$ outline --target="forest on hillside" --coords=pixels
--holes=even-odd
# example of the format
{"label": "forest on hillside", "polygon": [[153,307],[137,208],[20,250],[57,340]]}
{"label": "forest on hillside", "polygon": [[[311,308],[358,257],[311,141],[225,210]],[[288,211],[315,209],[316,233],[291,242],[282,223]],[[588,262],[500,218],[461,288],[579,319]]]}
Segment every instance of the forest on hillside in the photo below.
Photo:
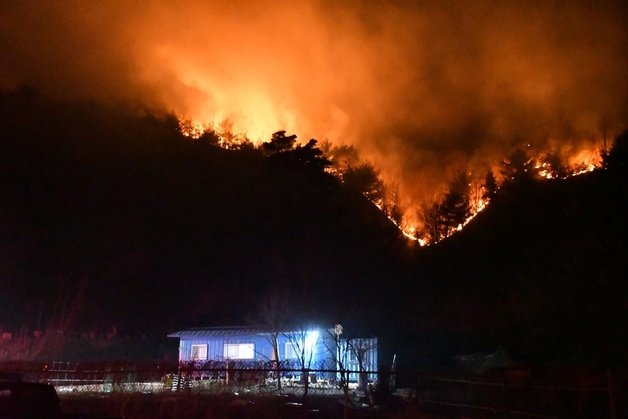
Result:
{"label": "forest on hillside", "polygon": [[423,210],[432,215],[431,234],[437,244],[424,248],[403,236],[397,226],[395,205],[374,206],[388,194],[374,170],[346,149],[333,149],[314,140],[298,143],[295,136],[280,130],[259,146],[237,139],[237,147],[224,147],[217,132],[208,132],[194,140],[182,134],[180,122],[172,115],[85,102],[53,102],[28,89],[0,93],[0,281],[0,329],[10,331],[61,330],[65,333],[83,333],[160,336],[179,327],[233,325],[259,321],[260,300],[276,291],[285,294],[289,310],[299,321],[348,322],[379,335],[393,352],[447,359],[451,354],[491,349],[501,344],[520,358],[543,359],[579,356],[583,359],[622,359],[628,346],[626,287],[627,134],[618,137],[600,169],[581,176],[544,181],[530,174],[528,157],[512,154],[501,176],[511,180],[499,185],[488,174],[482,186],[490,205],[456,234],[444,238],[470,215],[470,198],[464,173],[453,179],[444,198]]}
{"label": "forest on hillside", "polygon": [[349,183],[343,183],[322,169],[328,164],[313,141],[297,147],[294,137],[280,132],[260,148],[224,149],[203,138],[193,141],[181,134],[174,116],[132,112],[88,103],[51,103],[28,91],[2,95],[2,156],[2,276],[6,291],[2,307],[5,328],[42,327],[54,316],[65,318],[76,307],[75,328],[93,328],[168,331],[176,324],[238,323],[255,314],[258,294],[276,287],[287,287],[302,310],[317,315],[334,312],[334,307],[349,296],[368,295],[371,288],[395,281],[399,248],[407,246],[396,228]]}

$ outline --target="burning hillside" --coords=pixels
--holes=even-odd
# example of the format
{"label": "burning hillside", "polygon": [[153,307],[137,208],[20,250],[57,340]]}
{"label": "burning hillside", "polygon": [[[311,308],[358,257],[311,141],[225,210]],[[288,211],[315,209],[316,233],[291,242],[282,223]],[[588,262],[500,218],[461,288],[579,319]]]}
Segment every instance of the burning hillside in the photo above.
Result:
{"label": "burning hillside", "polygon": [[[323,144],[325,158],[329,160],[330,166],[327,170],[342,182],[356,184],[358,190],[389,218],[401,231],[405,236],[423,246],[436,243],[463,229],[475,216],[485,209],[500,188],[509,184],[527,179],[560,180],[587,173],[602,167],[604,157],[610,147],[604,137],[602,150],[595,148],[589,149],[571,150],[563,155],[555,151],[551,151],[534,154],[529,143],[526,148],[517,148],[506,158],[497,164],[486,166],[483,176],[478,177],[464,169],[460,170],[454,178],[449,180],[448,186],[435,200],[422,203],[420,210],[413,214],[404,211],[400,206],[398,196],[389,184],[384,181],[373,166],[360,160],[358,152],[352,147],[335,147],[328,143]],[[179,119],[179,129],[182,134],[195,140],[202,138],[209,139],[214,145],[227,149],[236,149],[245,147],[262,149],[271,142],[264,142],[256,146],[244,135],[235,135],[229,130],[232,126],[209,126],[184,119]],[[286,149],[293,149],[297,136],[291,136],[292,141]],[[285,131],[273,134],[273,140],[279,134],[285,137]]]}

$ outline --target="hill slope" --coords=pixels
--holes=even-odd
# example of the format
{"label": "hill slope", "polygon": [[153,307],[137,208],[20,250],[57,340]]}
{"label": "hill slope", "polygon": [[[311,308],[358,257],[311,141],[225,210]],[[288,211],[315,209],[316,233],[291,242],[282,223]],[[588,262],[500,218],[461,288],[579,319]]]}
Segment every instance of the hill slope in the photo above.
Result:
{"label": "hill slope", "polygon": [[0,304],[4,326],[34,325],[40,316],[70,319],[68,313],[74,312],[73,327],[163,331],[186,325],[209,325],[241,323],[256,317],[260,296],[277,288],[288,294],[298,311],[324,317],[337,317],[349,300],[362,303],[386,290],[380,285],[396,280],[397,274],[390,266],[399,266],[398,247],[406,245],[394,227],[363,197],[346,191],[335,178],[321,171],[283,163],[278,159],[267,158],[255,150],[228,151],[180,136],[175,119],[106,108],[91,104],[49,103],[29,91],[2,95],[0,123],[3,161],[0,190],[1,242],[3,257],[0,272],[5,290]]}
{"label": "hill slope", "polygon": [[413,356],[421,352],[440,353],[446,360],[451,354],[492,348],[499,343],[521,356],[542,359],[578,354],[588,358],[621,358],[627,346],[628,315],[626,271],[628,185],[621,163],[603,171],[562,181],[521,183],[501,192],[494,202],[461,233],[425,250],[409,244],[375,207],[324,172],[266,157],[254,149],[228,151],[180,136],[174,117],[89,104],[52,103],[29,91],[0,94],[0,280],[0,326],[7,329],[52,327],[79,330],[134,332],[160,334],[180,327],[244,323],[259,318],[259,299],[277,289],[289,296],[289,310],[306,320],[349,321],[371,328],[391,350]]}
{"label": "hill slope", "polygon": [[420,253],[416,287],[410,295],[417,296],[421,308],[415,318],[417,330],[452,330],[461,335],[475,336],[467,345],[462,338],[458,351],[488,349],[493,345],[504,344],[513,352],[525,357],[545,359],[553,357],[578,356],[590,359],[618,359],[623,356],[628,338],[628,283],[626,279],[628,240],[628,187],[625,167],[614,166],[607,169],[565,180],[524,182],[502,191],[491,205],[462,232]]}

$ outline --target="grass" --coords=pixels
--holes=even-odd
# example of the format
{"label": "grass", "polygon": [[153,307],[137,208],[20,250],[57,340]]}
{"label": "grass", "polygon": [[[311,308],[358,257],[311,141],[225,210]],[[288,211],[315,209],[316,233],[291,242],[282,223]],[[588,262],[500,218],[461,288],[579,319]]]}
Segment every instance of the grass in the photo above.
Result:
{"label": "grass", "polygon": [[[209,418],[213,419],[242,418],[246,419],[287,418],[344,418],[344,404],[342,396],[311,395],[304,399],[293,394],[237,395],[232,393],[212,394],[185,391],[181,392],[143,393],[130,392],[96,393],[61,393],[61,399],[65,414],[86,414],[98,416],[115,416],[127,419],[182,419]],[[393,419],[420,418],[428,419],[435,417],[420,413],[414,404],[397,400],[393,404],[371,407],[366,407],[354,402],[349,409],[349,418],[389,418]]]}

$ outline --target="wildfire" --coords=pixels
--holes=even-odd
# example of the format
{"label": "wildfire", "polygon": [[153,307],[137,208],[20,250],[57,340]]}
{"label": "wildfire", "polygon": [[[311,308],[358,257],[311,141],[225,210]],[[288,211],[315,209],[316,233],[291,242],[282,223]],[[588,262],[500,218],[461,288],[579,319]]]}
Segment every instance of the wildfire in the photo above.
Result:
{"label": "wildfire", "polygon": [[536,173],[539,177],[547,179],[565,179],[571,177],[576,176],[594,171],[602,166],[602,157],[599,150],[585,150],[579,151],[566,159],[566,164],[559,160],[553,154],[548,154],[540,156],[534,159],[533,166]]}
{"label": "wildfire", "polygon": [[[602,167],[603,161],[599,148],[581,150],[574,154],[564,158],[559,158],[553,153],[542,154],[529,160],[525,171],[528,175],[548,180],[561,180],[591,172]],[[400,230],[404,236],[422,246],[427,246],[441,241],[464,229],[470,222],[490,204],[491,198],[486,195],[488,191],[486,185],[482,185],[480,181],[476,179],[469,185],[469,214],[462,222],[448,228],[437,237],[432,237],[415,226],[416,222],[398,222],[393,217],[388,217]],[[504,178],[501,184],[495,184],[495,192],[500,189],[502,184],[514,178]],[[380,210],[384,210],[382,203],[376,205]]]}
{"label": "wildfire", "polygon": [[189,137],[193,139],[197,139],[201,137],[206,131],[207,127],[202,124],[198,122],[192,121],[188,119],[179,118],[179,130],[183,136]]}
{"label": "wildfire", "polygon": [[416,241],[420,246],[426,246],[430,244],[425,238],[419,236],[416,228],[411,226],[407,226],[400,223],[393,217],[387,214],[382,202],[381,201],[375,202],[371,201],[378,209],[386,214],[389,221],[395,225],[400,231],[403,235],[412,241]]}
{"label": "wildfire", "polygon": [[239,149],[245,144],[249,143],[250,141],[247,135],[233,132],[233,125],[228,121],[223,121],[220,123],[203,123],[180,117],[178,119],[179,130],[181,134],[194,140],[198,140],[206,134],[213,139],[216,146],[226,149]]}
{"label": "wildfire", "polygon": [[[420,217],[410,217],[407,213],[400,216],[393,216],[389,210],[392,205],[380,196],[363,191],[363,195],[384,214],[400,231],[405,237],[421,246],[427,246],[441,241],[464,229],[478,214],[488,207],[493,196],[504,183],[514,181],[515,177],[509,174],[503,176],[501,182],[496,182],[491,192],[491,187],[478,178],[473,178],[469,172],[469,181],[464,204],[467,208],[467,215],[458,223],[444,227],[437,233],[427,233],[425,226],[421,227]],[[601,167],[603,162],[599,148],[580,150],[566,157],[560,156],[552,152],[542,153],[534,157],[525,159],[521,163],[523,167],[511,169],[529,176],[550,180],[558,180],[565,179],[593,171]],[[233,125],[226,120],[219,124],[206,124],[179,117],[179,130],[183,135],[195,140],[207,135],[211,136],[217,146],[227,149],[237,149],[250,141],[245,134],[233,134]],[[328,168],[327,172],[342,180],[348,167],[345,161],[341,166]],[[511,161],[504,160],[510,165],[515,164]]]}
{"label": "wildfire", "polygon": [[[97,100],[112,105],[123,103],[142,108],[176,112],[196,122],[182,121],[181,130],[185,135],[232,149],[259,143],[281,129],[306,138],[326,139],[335,146],[352,145],[377,167],[385,184],[400,189],[400,202],[387,202],[381,209],[413,240],[425,239],[421,215],[422,204],[442,197],[454,168],[477,171],[501,160],[498,151],[506,151],[511,141],[527,135],[539,149],[527,171],[547,179],[560,179],[593,170],[600,162],[589,151],[581,152],[582,141],[599,131],[614,133],[624,129],[627,85],[625,43],[625,9],[622,2],[566,2],[562,8],[550,2],[467,0],[458,2],[426,1],[206,1],[94,2],[41,0],[37,2],[13,2],[0,13],[3,52],[0,56],[0,89],[32,86],[60,98]],[[471,197],[472,215],[484,207]],[[555,164],[555,156],[541,154],[550,149],[559,155],[562,164]],[[466,216],[451,229],[457,231],[466,225]],[[473,189],[482,187],[482,177],[472,180]],[[224,120],[232,121],[232,129],[221,129]]]}
{"label": "wildfire", "polygon": [[575,176],[593,171],[602,167],[603,162],[599,150],[591,151],[587,150],[583,150],[570,158],[569,157],[569,162],[573,170],[568,177]]}
{"label": "wildfire", "polygon": [[400,230],[404,236],[413,241],[416,241],[421,247],[428,246],[430,243],[424,238],[417,236],[417,230],[414,228],[400,228]]}

